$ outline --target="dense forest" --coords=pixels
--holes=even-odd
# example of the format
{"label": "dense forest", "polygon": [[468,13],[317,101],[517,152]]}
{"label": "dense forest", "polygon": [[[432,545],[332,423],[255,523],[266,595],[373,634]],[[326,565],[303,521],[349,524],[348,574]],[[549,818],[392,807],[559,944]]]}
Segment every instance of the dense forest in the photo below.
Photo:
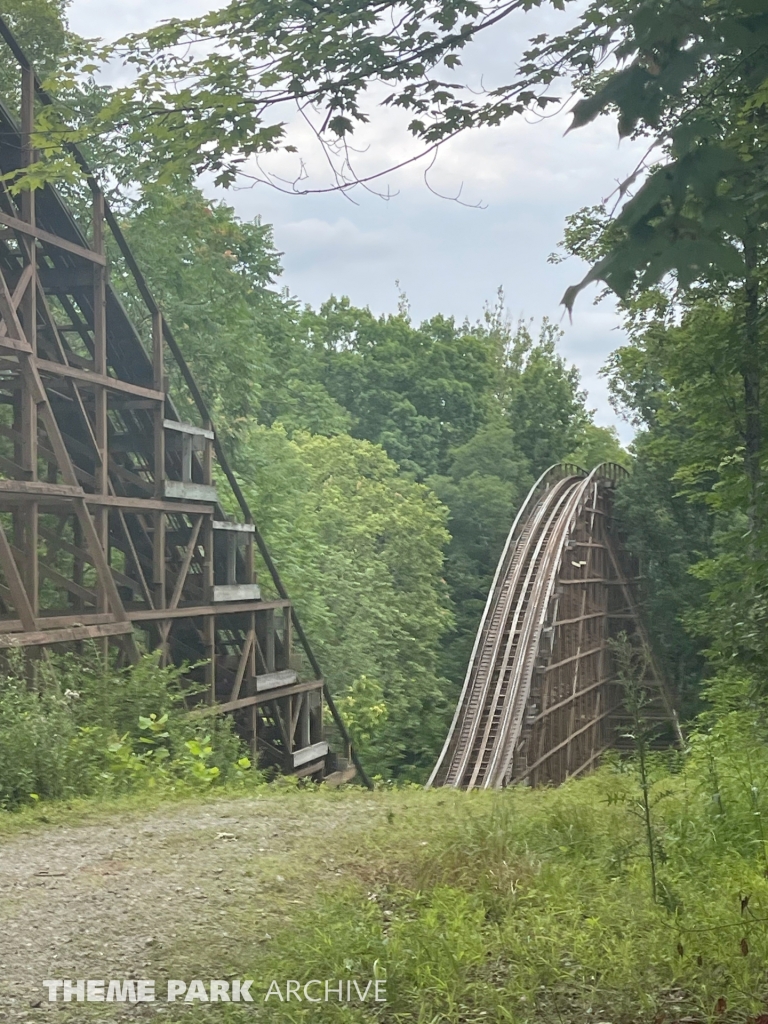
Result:
{"label": "dense forest", "polygon": [[[511,323],[500,293],[474,323],[437,315],[418,325],[411,320],[405,295],[396,313],[378,316],[336,295],[314,310],[280,288],[280,259],[268,224],[241,221],[226,203],[210,201],[190,180],[148,185],[132,196],[116,194],[126,237],[175,333],[226,445],[246,496],[315,646],[323,668],[371,774],[423,781],[434,762],[453,711],[496,562],[517,508],[536,478],[554,462],[565,460],[591,466],[603,460],[627,461],[614,430],[596,426],[577,372],[556,350],[560,332],[553,324]],[[33,54],[48,37],[55,41],[55,19],[44,36],[32,18],[17,23]],[[111,279],[136,317],[145,316],[125,276],[115,273]],[[62,36],[57,45],[76,50],[80,41]],[[50,16],[56,8],[44,3],[38,9]],[[77,101],[86,104],[94,99],[78,91]]]}
{"label": "dense forest", "polygon": [[[757,206],[737,214],[750,223],[749,267],[697,271],[689,248],[647,251],[629,245],[641,222],[660,237],[667,217],[703,217],[704,231],[724,231],[728,166],[722,159],[705,184],[691,176],[689,208],[663,196],[652,175],[617,222],[601,206],[576,213],[566,226],[562,253],[594,264],[586,280],[602,280],[619,294],[627,340],[604,369],[617,410],[637,429],[630,451],[621,449],[615,431],[596,426],[577,372],[557,351],[559,331],[552,323],[511,323],[500,293],[475,321],[439,316],[414,324],[404,295],[396,312],[381,316],[334,295],[315,310],[280,288],[280,259],[268,224],[241,221],[227,203],[211,201],[196,183],[195,152],[209,154],[214,137],[186,137],[186,166],[166,128],[147,133],[140,145],[127,106],[173,77],[163,55],[185,32],[224,32],[222,19],[169,29],[135,43],[134,63],[146,73],[130,95],[97,84],[85,64],[90,45],[67,30],[62,0],[12,0],[5,12],[43,75],[52,82],[87,151],[111,184],[124,231],[175,333],[209,406],[250,503],[318,651],[321,663],[372,774],[421,781],[434,759],[454,705],[497,557],[517,507],[540,472],[561,459],[590,467],[604,460],[621,461],[633,471],[618,496],[622,526],[643,567],[648,622],[684,716],[690,721],[707,704],[762,700],[764,689],[764,524],[759,441],[759,352],[762,343],[762,238]],[[576,127],[608,106],[631,102],[619,74],[616,95],[598,89],[575,108]],[[78,198],[66,157],[52,146],[43,171]],[[555,40],[541,45],[564,74],[578,52]],[[127,278],[117,270],[112,277],[128,308],[141,315]],[[274,43],[296,57],[306,43],[290,33]],[[671,93],[665,117],[690,116]],[[185,67],[188,76],[214,73],[205,61]],[[712,188],[721,193],[717,215],[705,206]],[[7,102],[18,102],[6,68]],[[743,341],[745,316],[753,349]],[[581,283],[565,297],[571,307]],[[635,126],[646,114],[632,111]]]}

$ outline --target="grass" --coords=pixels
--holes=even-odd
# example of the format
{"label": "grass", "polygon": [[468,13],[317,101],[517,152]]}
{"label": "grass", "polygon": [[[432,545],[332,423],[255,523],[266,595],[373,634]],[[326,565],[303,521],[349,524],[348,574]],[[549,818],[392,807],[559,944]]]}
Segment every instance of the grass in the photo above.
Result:
{"label": "grass", "polygon": [[[514,790],[498,794],[378,793],[389,820],[342,854],[345,882],[321,892],[254,958],[251,971],[261,1020],[324,1023],[351,1021],[475,1024],[492,1020],[539,1024],[597,1021],[615,1024],[760,1020],[768,1007],[768,882],[762,860],[716,842],[703,826],[708,800],[684,775],[666,781],[655,819],[660,851],[658,902],[652,896],[642,823],[620,794],[635,796],[636,778],[609,769],[555,791]],[[387,978],[387,1002],[377,1005],[264,1001],[270,979],[313,979],[368,979],[378,976]],[[216,1013],[229,1023],[252,1020],[253,1008],[219,1007]],[[210,1011],[169,1008],[167,1020],[209,1020]]]}
{"label": "grass", "polygon": [[[768,743],[751,718],[726,716],[707,736],[696,737],[685,760],[653,761],[646,814],[639,774],[631,764],[617,762],[555,790],[512,789],[499,793],[404,790],[319,792],[269,788],[270,800],[291,801],[294,813],[351,811],[348,827],[333,848],[319,849],[308,839],[287,858],[275,855],[258,891],[235,896],[228,920],[238,934],[237,947],[220,953],[203,926],[179,938],[179,946],[152,952],[172,973],[182,960],[209,978],[234,976],[254,978],[255,1005],[162,1005],[164,1020],[194,1024],[215,1018],[230,1024],[250,1022],[381,1022],[385,1024],[484,1024],[490,1020],[518,1024],[623,1024],[768,1023],[768,860],[764,819],[768,809]],[[271,982],[323,980],[366,981],[386,978],[387,1001],[379,1004],[264,1000]],[[104,804],[140,815],[141,802]],[[656,861],[656,898],[650,871],[649,841]],[[87,815],[89,807],[75,805],[63,815]],[[24,812],[35,828],[41,821],[37,810]],[[264,917],[269,921],[270,940],[264,940]],[[270,884],[279,872],[285,884]]]}

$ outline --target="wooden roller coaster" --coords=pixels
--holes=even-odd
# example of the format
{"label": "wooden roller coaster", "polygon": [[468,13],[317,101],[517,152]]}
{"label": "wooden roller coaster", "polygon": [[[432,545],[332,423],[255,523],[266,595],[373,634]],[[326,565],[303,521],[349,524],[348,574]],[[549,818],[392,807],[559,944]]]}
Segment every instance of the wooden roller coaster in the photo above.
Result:
{"label": "wooden roller coaster", "polygon": [[[33,144],[36,110],[52,102],[6,24],[0,18],[0,34],[19,69],[18,118],[0,102],[0,360],[0,649],[24,648],[33,660],[43,649],[92,643],[124,665],[137,659],[140,647],[159,650],[163,664],[190,664],[190,703],[203,701],[193,714],[231,712],[259,762],[298,775],[346,778],[355,771],[329,751],[322,706],[330,706],[340,741],[366,781],[307,639],[222,448],[204,402],[170,328],[149,289],[95,177],[76,146],[68,149],[82,170],[83,194],[74,189],[78,218],[53,186],[14,191],[13,178],[36,160]],[[109,278],[116,273],[133,300],[131,319]],[[263,568],[272,594],[263,595],[256,571]],[[217,478],[229,492],[220,496]]]}
{"label": "wooden roller coaster", "polygon": [[512,526],[493,581],[453,722],[429,785],[471,789],[498,789],[512,783],[556,784],[590,770],[608,748],[617,746],[625,719],[623,685],[617,677],[610,640],[622,632],[637,639],[649,653],[645,684],[653,697],[643,714],[669,722],[679,735],[676,718],[644,630],[635,593],[636,570],[623,547],[612,516],[612,499],[616,483],[626,472],[619,466],[605,463],[589,473],[571,465],[554,465],[534,485]]}

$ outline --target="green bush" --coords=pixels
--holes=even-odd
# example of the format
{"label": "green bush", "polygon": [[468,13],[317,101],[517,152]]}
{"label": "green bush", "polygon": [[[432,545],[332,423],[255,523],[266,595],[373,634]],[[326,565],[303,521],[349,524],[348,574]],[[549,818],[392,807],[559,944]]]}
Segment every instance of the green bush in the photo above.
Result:
{"label": "green bush", "polygon": [[95,650],[83,657],[49,655],[28,664],[21,652],[13,652],[0,676],[0,808],[11,810],[34,801],[97,795],[113,795],[161,786],[170,790],[207,789],[215,785],[244,785],[249,780],[260,781],[228,719],[216,718],[203,722],[189,719],[183,705],[180,668],[159,668],[156,655],[146,655],[133,667],[121,671],[105,665]]}

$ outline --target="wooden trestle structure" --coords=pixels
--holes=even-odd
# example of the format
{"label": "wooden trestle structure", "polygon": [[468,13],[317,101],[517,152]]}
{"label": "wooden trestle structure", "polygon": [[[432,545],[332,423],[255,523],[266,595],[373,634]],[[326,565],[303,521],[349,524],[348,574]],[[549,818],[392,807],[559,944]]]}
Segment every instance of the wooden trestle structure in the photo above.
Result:
{"label": "wooden trestle structure", "polygon": [[[350,744],[303,630],[218,440],[203,401],[171,331],[152,296],[96,180],[78,150],[72,147],[90,192],[91,221],[85,231],[51,185],[14,196],[4,184],[0,190],[0,649],[60,647],[90,641],[115,648],[122,664],[137,660],[139,648],[159,649],[163,663],[199,665],[190,672],[191,688],[201,693],[208,712],[232,712],[259,762],[287,772],[316,777],[347,767],[332,760],[323,725],[323,701],[329,702],[343,744]],[[0,20],[0,33],[19,65],[22,124],[0,103],[0,170],[5,176],[35,161],[31,143],[37,105],[51,102],[6,25]],[[115,265],[144,303],[145,334],[130,318],[108,278]],[[271,576],[275,598],[263,598],[255,570],[258,558]],[[175,404],[169,392],[169,356],[182,394]],[[222,503],[214,480],[223,476],[233,494]],[[238,508],[239,518],[225,514],[224,506]],[[106,244],[110,233],[113,260],[107,261]],[[294,631],[302,645],[294,650]]]}
{"label": "wooden trestle structure", "polygon": [[646,718],[666,721],[681,740],[677,720],[643,626],[635,589],[637,569],[621,543],[612,515],[613,489],[625,470],[606,463],[589,473],[568,464],[554,466],[534,485],[514,523],[498,565],[451,728],[429,784],[464,788],[501,788],[511,783],[556,784],[590,770],[607,750],[621,745],[622,725],[627,723],[623,684],[619,681],[610,640],[622,632],[646,649],[647,669],[643,683],[652,698],[643,713]]}

